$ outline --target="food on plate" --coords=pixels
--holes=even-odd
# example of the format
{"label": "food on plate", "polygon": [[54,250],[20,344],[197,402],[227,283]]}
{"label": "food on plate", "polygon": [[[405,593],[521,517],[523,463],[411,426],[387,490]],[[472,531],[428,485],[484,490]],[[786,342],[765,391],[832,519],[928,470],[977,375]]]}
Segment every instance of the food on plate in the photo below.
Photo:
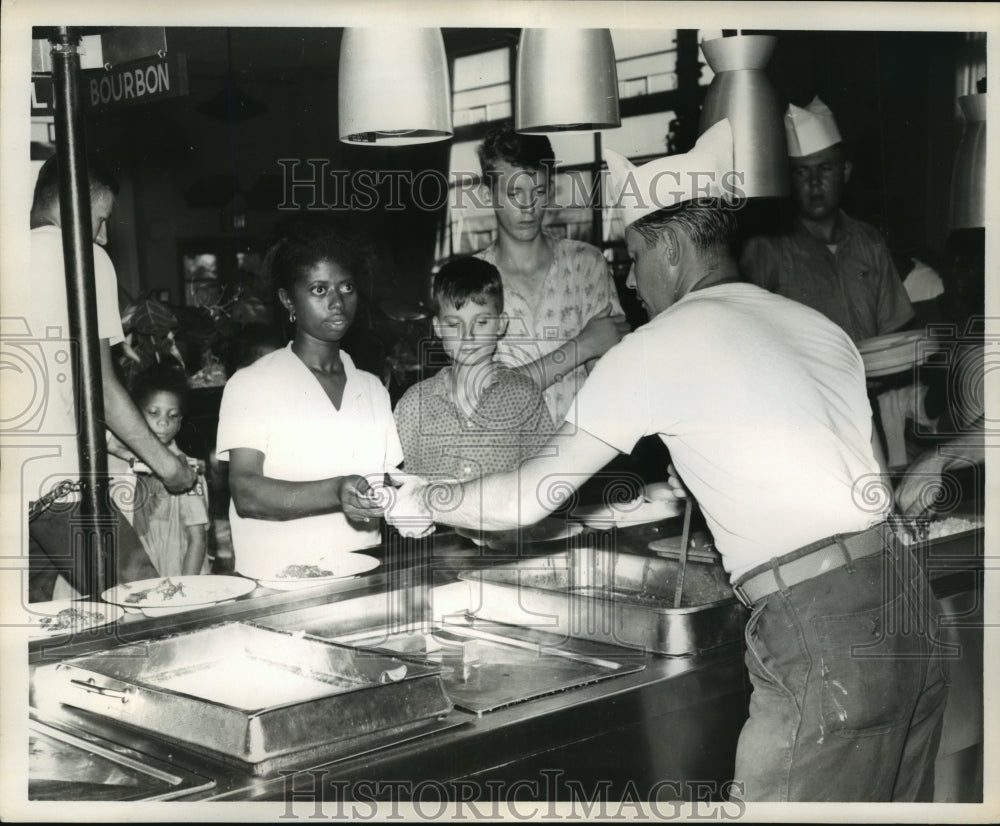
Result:
{"label": "food on plate", "polygon": [[[920,540],[933,540],[977,529],[983,526],[982,521],[956,517],[950,517],[933,521],[926,525],[926,530],[919,533]],[[913,540],[910,534],[901,530],[897,535],[905,544],[909,544]]]}
{"label": "food on plate", "polygon": [[982,526],[982,522],[956,517],[951,517],[944,519],[931,522],[928,526],[928,539],[934,539],[958,533],[976,529]]}
{"label": "food on plate", "polygon": [[54,616],[43,617],[38,624],[46,631],[57,631],[78,628],[84,628],[93,624],[103,622],[105,618],[103,613],[92,611],[86,611],[75,608],[67,608],[60,611]]}
{"label": "food on plate", "polygon": [[135,603],[146,602],[149,598],[151,594],[156,594],[163,602],[171,599],[178,594],[184,596],[184,587],[181,583],[175,584],[171,582],[170,578],[166,578],[153,588],[147,589],[130,594],[125,599],[125,603]]}
{"label": "food on plate", "polygon": [[333,572],[315,565],[292,564],[283,569],[277,576],[279,578],[293,578],[297,579],[327,577],[333,576]]}

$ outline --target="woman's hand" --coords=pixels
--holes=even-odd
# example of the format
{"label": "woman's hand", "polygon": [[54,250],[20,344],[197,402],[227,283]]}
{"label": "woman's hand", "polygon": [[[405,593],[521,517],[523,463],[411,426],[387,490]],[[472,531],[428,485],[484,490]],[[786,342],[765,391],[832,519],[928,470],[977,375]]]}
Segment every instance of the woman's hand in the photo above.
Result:
{"label": "woman's hand", "polygon": [[380,518],[384,512],[384,503],[365,478],[359,475],[349,475],[341,478],[337,487],[341,508],[344,514],[351,522],[369,523]]}

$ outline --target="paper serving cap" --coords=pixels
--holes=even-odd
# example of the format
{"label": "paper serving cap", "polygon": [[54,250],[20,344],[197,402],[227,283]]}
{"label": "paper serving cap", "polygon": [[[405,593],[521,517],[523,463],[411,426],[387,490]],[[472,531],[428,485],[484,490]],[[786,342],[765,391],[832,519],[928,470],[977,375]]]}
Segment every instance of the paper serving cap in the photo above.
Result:
{"label": "paper serving cap", "polygon": [[841,142],[842,138],[831,110],[817,96],[804,108],[790,104],[784,118],[789,157],[802,157],[822,150]]}
{"label": "paper serving cap", "polygon": [[728,119],[722,119],[703,133],[688,153],[662,157],[638,167],[619,153],[607,149],[604,153],[610,175],[610,206],[621,210],[626,227],[648,214],[688,201],[703,198],[730,199],[738,188],[738,180],[734,180],[733,147],[732,130]]}

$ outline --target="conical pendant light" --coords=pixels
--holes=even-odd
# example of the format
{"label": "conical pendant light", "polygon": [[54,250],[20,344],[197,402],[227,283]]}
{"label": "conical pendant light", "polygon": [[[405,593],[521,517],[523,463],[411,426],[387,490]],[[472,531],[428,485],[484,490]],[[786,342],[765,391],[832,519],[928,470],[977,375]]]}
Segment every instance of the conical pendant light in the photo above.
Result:
{"label": "conical pendant light", "polygon": [[729,118],[733,133],[735,171],[743,174],[742,191],[745,197],[783,196],[788,193],[787,146],[782,112],[775,93],[764,71],[776,43],[776,38],[764,35],[743,35],[702,42],[701,48],[708,63],[715,73],[703,105],[699,126],[699,135],[724,118]]}
{"label": "conical pendant light", "polygon": [[952,179],[950,203],[950,227],[954,229],[985,227],[986,133],[987,95],[983,93],[959,97],[958,101],[966,120],[966,126],[957,150]]}
{"label": "conical pendant light", "polygon": [[341,142],[357,144],[403,145],[444,140],[452,136],[450,81],[443,39],[440,28],[346,28],[342,35],[339,70],[339,130]]}
{"label": "conical pendant light", "polygon": [[609,29],[560,29],[522,29],[517,55],[515,129],[520,132],[529,133],[592,131],[620,127],[617,72],[613,45]]}

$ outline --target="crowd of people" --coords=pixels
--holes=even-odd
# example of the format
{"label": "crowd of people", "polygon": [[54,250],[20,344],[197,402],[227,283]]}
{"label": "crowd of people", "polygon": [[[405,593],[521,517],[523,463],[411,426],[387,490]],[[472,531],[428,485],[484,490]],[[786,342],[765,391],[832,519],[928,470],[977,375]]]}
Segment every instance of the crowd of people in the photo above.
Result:
{"label": "crowd of people", "polygon": [[[658,437],[670,452],[676,493],[698,501],[738,596],[748,605],[747,664],[753,685],[749,719],[741,735],[736,770],[750,800],[928,800],[948,677],[933,635],[874,634],[891,601],[908,619],[935,618],[940,609],[908,565],[887,524],[891,501],[873,506],[858,495],[858,482],[883,473],[858,341],[898,330],[914,317],[909,300],[879,232],[839,208],[852,168],[831,112],[819,100],[786,115],[796,229],[789,235],[750,239],[738,255],[736,218],[722,189],[676,187],[686,174],[708,172],[715,185],[733,170],[732,134],[725,120],[706,131],[692,151],[636,167],[610,151],[605,155],[624,213],[630,280],[651,320],[630,332],[602,251],[588,244],[551,235],[543,226],[554,158],[548,139],[500,128],[480,148],[484,191],[496,215],[496,241],[476,255],[452,260],[432,276],[432,326],[449,364],[405,392],[394,407],[383,381],[357,367],[342,345],[356,317],[371,258],[363,242],[336,226],[289,228],[268,255],[273,281],[293,334],[285,347],[266,337],[224,386],[215,453],[227,463],[236,572],[270,578],[294,552],[294,561],[377,545],[383,517],[406,535],[422,535],[442,523],[470,529],[508,529],[540,520],[557,500],[645,437]],[[134,514],[118,514],[118,581],[208,572],[206,503],[191,462],[176,446],[188,393],[183,372],[159,363],[130,376],[128,392],[116,374],[109,348],[122,340],[112,264],[99,245],[114,198],[114,181],[93,164],[90,171],[104,394],[113,453],[151,472],[140,478]],[[83,582],[78,561],[66,555],[67,509],[51,508],[31,520],[31,600],[48,599]],[[66,307],[54,163],[42,169],[32,213],[32,267],[51,281],[51,307]],[[899,486],[903,510],[922,502],[911,477]],[[876,641],[882,647],[861,668],[848,652]],[[919,476],[944,473],[948,464],[924,457],[915,466]],[[50,479],[74,474],[75,444]],[[886,571],[898,577],[887,595]]]}

